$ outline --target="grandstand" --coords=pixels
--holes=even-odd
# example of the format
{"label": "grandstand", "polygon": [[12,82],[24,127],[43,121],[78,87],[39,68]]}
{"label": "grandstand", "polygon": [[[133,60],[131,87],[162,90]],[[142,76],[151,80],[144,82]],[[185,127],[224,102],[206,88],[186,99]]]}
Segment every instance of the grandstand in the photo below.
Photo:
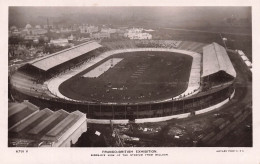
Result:
{"label": "grandstand", "polygon": [[47,79],[52,77],[57,74],[73,67],[81,62],[91,58],[95,57],[95,53],[93,53],[93,49],[94,50],[101,48],[102,46],[96,42],[92,41],[88,41],[90,42],[83,43],[79,45],[58,52],[35,60],[30,62],[20,69],[21,72],[27,73],[43,81]]}
{"label": "grandstand", "polygon": [[78,57],[91,51],[100,47],[101,47],[101,45],[95,42],[87,42],[71,48],[55,53],[51,55],[38,60],[30,63],[32,65],[41,70],[46,71],[50,69],[66,62]]}
{"label": "grandstand", "polygon": [[24,66],[20,68],[17,72],[13,74],[10,80],[12,87],[19,91],[31,96],[46,98],[46,99],[55,98],[56,96],[49,92],[47,86],[43,84],[43,82],[67,70],[69,70],[84,62],[93,58],[98,54],[103,51],[102,46],[96,42],[90,41],[92,42],[87,42],[59,52],[40,58],[30,62]]}
{"label": "grandstand", "polygon": [[204,88],[212,87],[213,86],[218,85],[232,81],[236,77],[236,73],[234,68],[232,64],[224,47],[223,47],[216,43],[213,43],[204,47],[203,48],[203,66],[202,79],[204,86],[205,84]]}
{"label": "grandstand", "polygon": [[128,40],[124,40],[120,41],[106,42],[104,42],[100,43],[109,50],[121,49],[132,48],[136,48],[136,45],[134,41]]}

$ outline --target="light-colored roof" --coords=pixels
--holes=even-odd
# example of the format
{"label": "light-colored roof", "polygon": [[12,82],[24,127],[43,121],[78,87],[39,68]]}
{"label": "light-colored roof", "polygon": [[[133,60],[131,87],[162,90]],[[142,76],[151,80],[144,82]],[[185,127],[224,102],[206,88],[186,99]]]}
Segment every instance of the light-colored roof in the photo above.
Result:
{"label": "light-colored roof", "polygon": [[245,55],[241,55],[241,57],[244,61],[248,61],[249,60]]}
{"label": "light-colored roof", "polygon": [[67,49],[64,50],[50,55],[33,62],[30,64],[36,67],[45,71],[46,71],[56,66],[73,59],[80,56],[84,54],[100,47],[102,46],[96,42],[87,42],[71,48]]}
{"label": "light-colored roof", "polygon": [[28,23],[25,27],[26,29],[31,28],[33,27],[29,24]]}
{"label": "light-colored roof", "polygon": [[42,27],[40,25],[36,25],[35,28],[40,29]]}
{"label": "light-colored roof", "polygon": [[38,134],[45,128],[49,125],[55,120],[63,114],[57,111],[56,113],[55,111],[55,113],[51,115],[47,118],[38,124],[28,132],[31,134]]}
{"label": "light-colored roof", "polygon": [[86,115],[79,111],[75,111],[71,113],[54,127],[51,129],[41,138],[42,140],[55,141],[59,140],[59,138],[63,135],[71,128],[76,125],[77,127],[78,125],[76,124],[82,124],[82,122],[86,120]]}
{"label": "light-colored roof", "polygon": [[9,117],[21,111],[26,108],[27,108],[27,105],[23,104],[24,103],[18,104],[18,103],[12,106],[13,107],[8,108],[8,117]]}
{"label": "light-colored roof", "polygon": [[11,129],[22,122],[26,119],[39,111],[39,108],[37,108],[32,104],[29,102],[23,101],[25,102],[19,103],[16,105],[11,106],[13,107],[8,108],[8,128]]}
{"label": "light-colored roof", "polygon": [[31,125],[33,125],[31,124],[45,115],[49,116],[50,115],[54,112],[46,108],[42,110],[38,112],[26,120],[22,123],[12,129],[11,128],[11,132],[17,132],[17,133],[23,130],[27,127]]}
{"label": "light-colored roof", "polygon": [[70,125],[74,120],[74,122],[78,119],[76,119],[78,116],[74,114],[71,114],[69,115],[59,123],[46,134],[47,135],[53,137],[59,136],[57,135],[63,131],[61,130],[63,130]]}
{"label": "light-colored roof", "polygon": [[[62,143],[67,140],[67,138],[73,135],[78,137],[87,130],[85,125],[80,134],[74,131],[81,126],[86,120],[86,114],[79,111],[75,111],[71,113],[61,109],[55,112],[51,111],[50,109],[46,108],[42,110],[36,110],[33,105],[28,102],[24,102],[17,105],[28,105],[26,109],[33,107],[31,113],[25,115],[20,112],[27,112],[23,110],[18,113],[20,118],[17,123],[10,125],[8,128],[9,133],[14,134],[9,139],[16,142],[16,145],[21,145],[22,143],[26,144],[22,146],[26,146],[30,143],[39,143],[44,142],[49,143],[58,143],[58,142]],[[11,105],[10,108],[16,109],[15,105]],[[13,116],[8,116],[8,119],[12,119]]]}
{"label": "light-colored roof", "polygon": [[220,71],[224,71],[228,74],[234,77],[236,77],[236,73],[234,68],[232,64],[224,47],[223,47],[216,43],[213,43],[209,45],[203,47],[203,72],[202,77],[203,77],[216,73]]}
{"label": "light-colored roof", "polygon": [[247,60],[246,62],[245,60],[246,65],[250,67],[252,67],[252,63],[251,62]]}
{"label": "light-colored roof", "polygon": [[243,51],[242,50],[238,50],[238,54],[241,55],[245,55]]}

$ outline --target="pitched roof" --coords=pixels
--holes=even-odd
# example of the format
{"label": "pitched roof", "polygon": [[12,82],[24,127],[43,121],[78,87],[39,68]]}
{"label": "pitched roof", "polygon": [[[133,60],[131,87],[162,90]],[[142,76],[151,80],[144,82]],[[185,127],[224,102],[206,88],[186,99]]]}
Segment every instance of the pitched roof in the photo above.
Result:
{"label": "pitched roof", "polygon": [[73,59],[78,57],[84,54],[100,47],[102,46],[96,42],[87,42],[74,47],[63,50],[40,59],[30,63],[32,65],[36,67],[45,71],[46,71],[56,66]]}
{"label": "pitched roof", "polygon": [[220,71],[224,71],[228,74],[234,77],[236,77],[236,73],[234,68],[224,47],[216,43],[213,43],[209,45],[203,47],[203,70],[202,77],[203,77],[216,73]]}

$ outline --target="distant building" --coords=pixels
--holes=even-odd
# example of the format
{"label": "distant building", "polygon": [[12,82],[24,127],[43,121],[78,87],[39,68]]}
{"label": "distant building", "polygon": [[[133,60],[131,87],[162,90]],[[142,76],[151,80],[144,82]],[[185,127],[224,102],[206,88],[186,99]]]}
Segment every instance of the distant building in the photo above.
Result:
{"label": "distant building", "polygon": [[31,32],[32,35],[43,35],[47,33],[47,30],[39,28],[34,28],[36,29],[32,29]]}
{"label": "distant building", "polygon": [[151,29],[146,29],[144,31],[151,32],[155,31]]}
{"label": "distant building", "polygon": [[53,111],[47,108],[41,110],[36,106],[27,101],[20,103],[8,104],[8,145],[11,147],[69,147],[76,143],[78,139],[83,133],[87,131],[87,123],[86,114],[77,111],[70,113],[63,110]]}
{"label": "distant building", "polygon": [[10,29],[10,31],[13,31],[18,30],[16,26],[11,26]]}
{"label": "distant building", "polygon": [[49,29],[47,28],[51,29],[54,29],[55,28],[54,25],[44,25],[43,28],[45,29]]}
{"label": "distant building", "polygon": [[90,33],[88,34],[98,32],[98,27],[97,26],[93,26],[83,25],[79,27],[80,29],[80,33]]}
{"label": "distant building", "polygon": [[38,35],[26,35],[24,38],[24,40],[31,41],[35,40],[39,40],[40,36]]}
{"label": "distant building", "polygon": [[29,24],[28,23],[25,27],[25,29],[31,29],[33,27]]}
{"label": "distant building", "polygon": [[122,38],[127,31],[126,29],[118,29],[117,31],[117,35],[120,36],[122,36]]}
{"label": "distant building", "polygon": [[39,39],[35,39],[34,38],[33,43],[38,44],[39,43]]}
{"label": "distant building", "polygon": [[116,33],[117,31],[117,29],[106,28],[102,28],[101,31],[101,32],[108,33],[113,34],[111,33]]}
{"label": "distant building", "polygon": [[46,29],[42,29],[40,25],[36,25],[35,28],[31,28],[33,27],[29,24],[28,23],[22,31],[22,34],[27,35],[43,35],[47,33],[47,30]]}
{"label": "distant building", "polygon": [[90,41],[91,39],[92,38],[88,38],[80,37],[82,38],[78,38],[78,41],[87,42],[85,41]]}
{"label": "distant building", "polygon": [[68,41],[72,41],[75,40],[76,37],[71,34],[68,38]]}
{"label": "distant building", "polygon": [[127,33],[124,34],[124,36],[129,38],[132,39],[152,39],[152,35],[148,33],[142,33],[143,29],[141,28],[131,28],[133,29],[129,29]]}
{"label": "distant building", "polygon": [[91,33],[90,37],[93,39],[101,39],[110,38],[110,33],[103,32],[100,32],[96,33]]}
{"label": "distant building", "polygon": [[36,25],[35,28],[37,29],[41,29],[41,26],[40,25]]}
{"label": "distant building", "polygon": [[10,32],[10,36],[17,36],[21,34],[21,33],[16,26],[12,26],[9,31]]}
{"label": "distant building", "polygon": [[50,44],[54,45],[55,46],[64,46],[62,47],[67,46],[69,45],[68,39],[56,39],[54,40],[50,40]]}
{"label": "distant building", "polygon": [[61,33],[69,33],[74,31],[77,31],[71,28],[62,28],[58,31]]}

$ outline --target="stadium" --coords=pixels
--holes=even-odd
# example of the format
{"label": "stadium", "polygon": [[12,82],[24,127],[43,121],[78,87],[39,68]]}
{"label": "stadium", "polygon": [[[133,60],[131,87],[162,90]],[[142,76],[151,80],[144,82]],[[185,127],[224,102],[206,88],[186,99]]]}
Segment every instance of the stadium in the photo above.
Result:
{"label": "stadium", "polygon": [[125,40],[121,41],[100,42],[90,41],[35,60],[28,63],[17,70],[10,78],[11,92],[14,99],[21,100],[26,99],[42,108],[61,109],[71,112],[78,110],[87,114],[88,122],[99,123],[109,123],[111,119],[116,123],[123,123],[131,121],[137,122],[135,123],[164,121],[174,118],[183,118],[207,112],[215,109],[225,104],[234,96],[235,88],[233,84],[236,77],[236,72],[225,48],[217,43],[213,42],[209,44],[191,41],[163,40]]}

